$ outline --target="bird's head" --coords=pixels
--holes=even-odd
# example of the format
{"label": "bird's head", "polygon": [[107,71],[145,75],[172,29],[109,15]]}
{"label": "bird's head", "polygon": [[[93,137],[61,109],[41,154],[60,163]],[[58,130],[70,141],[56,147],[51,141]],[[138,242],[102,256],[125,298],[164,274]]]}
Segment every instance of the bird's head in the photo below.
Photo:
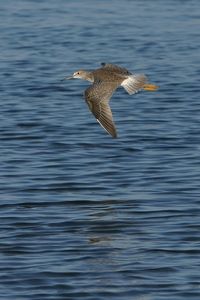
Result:
{"label": "bird's head", "polygon": [[68,77],[66,77],[62,80],[67,80],[76,78],[85,80],[92,81],[91,79],[90,72],[82,70],[77,70],[79,71],[74,72],[72,76]]}

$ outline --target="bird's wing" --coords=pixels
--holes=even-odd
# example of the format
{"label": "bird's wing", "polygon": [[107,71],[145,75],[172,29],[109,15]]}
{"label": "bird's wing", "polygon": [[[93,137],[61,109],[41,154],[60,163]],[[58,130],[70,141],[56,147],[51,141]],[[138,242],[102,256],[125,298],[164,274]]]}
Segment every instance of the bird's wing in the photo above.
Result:
{"label": "bird's wing", "polygon": [[122,81],[121,86],[123,86],[126,91],[130,94],[132,94],[136,93],[144,87],[147,82],[147,77],[143,74],[133,74],[135,75],[130,75],[125,79]]}
{"label": "bird's wing", "polygon": [[109,105],[109,101],[113,93],[117,87],[117,86],[114,82],[114,84],[106,82],[96,82],[88,88],[86,89],[85,94],[85,98],[89,108],[94,115],[97,120],[100,124],[113,138],[117,138],[117,134],[115,126],[112,115],[112,113],[111,109]]}
{"label": "bird's wing", "polygon": [[108,63],[101,63],[103,69],[106,69],[114,72],[119,73],[122,75],[130,75],[133,74],[126,69],[127,68],[120,67],[116,65]]}

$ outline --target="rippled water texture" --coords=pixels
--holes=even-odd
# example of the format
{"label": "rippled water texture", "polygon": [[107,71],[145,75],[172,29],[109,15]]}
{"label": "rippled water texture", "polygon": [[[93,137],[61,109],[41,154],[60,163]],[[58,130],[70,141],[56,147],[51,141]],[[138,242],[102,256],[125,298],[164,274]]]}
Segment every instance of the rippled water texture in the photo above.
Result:
{"label": "rippled water texture", "polygon": [[[200,8],[198,0],[184,1],[128,1],[54,0],[44,1],[12,1],[0,1],[1,44],[0,101],[0,256],[0,293],[3,300],[40,300],[44,299],[95,300],[115,299],[124,300],[200,300],[200,292],[200,127],[199,48]],[[101,128],[89,111],[82,96],[89,83],[77,80],[61,82],[62,78],[81,68],[96,69],[103,62],[111,62],[127,67],[130,71],[144,73],[161,88],[155,93],[143,92],[130,96],[121,88],[114,94],[111,103],[119,138],[114,140]]]}

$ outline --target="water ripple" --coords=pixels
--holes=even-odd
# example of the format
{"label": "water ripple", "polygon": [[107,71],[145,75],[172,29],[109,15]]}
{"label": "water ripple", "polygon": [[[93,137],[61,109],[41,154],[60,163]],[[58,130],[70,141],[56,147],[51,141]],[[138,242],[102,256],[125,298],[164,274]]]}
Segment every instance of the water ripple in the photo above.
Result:
{"label": "water ripple", "polygon": [[[0,1],[1,31],[1,94],[0,143],[1,159],[0,182],[0,267],[1,295],[5,300],[40,299],[73,299],[100,300],[105,299],[170,300],[199,300],[199,248],[200,244],[199,231],[199,196],[200,166],[199,149],[200,140],[199,119],[200,114],[198,54],[199,48],[199,30],[197,25],[199,6],[198,0],[157,2],[147,1],[97,1],[94,6],[93,1],[47,1],[31,0],[27,2],[19,0],[16,7],[11,1]],[[113,96],[111,104],[119,138],[114,140],[107,135],[91,115],[83,98],[83,91],[89,84],[79,81],[60,81],[66,76],[81,68],[90,69],[98,67],[102,61],[120,64],[137,73],[144,73],[161,88],[155,93],[142,92],[132,96],[127,95],[123,89],[118,89]]]}

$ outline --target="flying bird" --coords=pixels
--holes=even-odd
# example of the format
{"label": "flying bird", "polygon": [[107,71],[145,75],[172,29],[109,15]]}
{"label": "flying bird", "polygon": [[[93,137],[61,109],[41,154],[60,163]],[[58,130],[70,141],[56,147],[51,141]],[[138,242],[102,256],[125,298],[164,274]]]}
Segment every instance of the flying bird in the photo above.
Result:
{"label": "flying bird", "polygon": [[143,74],[134,74],[130,72],[125,68],[115,65],[108,63],[102,63],[100,68],[93,71],[89,71],[81,70],[74,72],[72,76],[63,78],[66,79],[72,79],[77,78],[81,79],[86,80],[92,83],[84,92],[84,96],[90,110],[93,114],[99,123],[113,138],[117,138],[117,133],[115,124],[113,119],[112,112],[110,107],[109,102],[113,94],[118,87],[122,86],[130,95],[136,93],[141,90],[153,91],[157,90],[158,86],[148,83],[147,77]]}

